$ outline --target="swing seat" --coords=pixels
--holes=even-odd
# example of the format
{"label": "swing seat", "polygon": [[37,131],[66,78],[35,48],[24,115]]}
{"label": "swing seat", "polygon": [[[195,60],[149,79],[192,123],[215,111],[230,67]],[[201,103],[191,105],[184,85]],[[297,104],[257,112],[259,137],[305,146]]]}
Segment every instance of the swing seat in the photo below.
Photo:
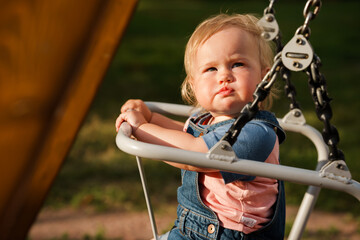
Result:
{"label": "swing seat", "polygon": [[[352,179],[350,172],[343,160],[329,161],[328,156],[329,151],[319,131],[307,124],[300,110],[294,109],[287,114],[282,118],[278,120],[281,126],[284,130],[301,134],[308,138],[314,145],[317,151],[318,156],[316,169],[312,170],[253,161],[244,159],[237,159],[234,161],[229,161],[227,156],[220,157],[211,153],[203,153],[162,146],[136,141],[130,138],[131,134],[131,128],[127,123],[123,123],[116,137],[116,143],[119,149],[134,156],[157,160],[163,160],[197,166],[218,169],[223,171],[227,171],[256,176],[272,178],[289,182],[307,185],[309,186],[305,194],[292,228],[288,239],[300,239],[310,214],[313,209],[321,188],[326,188],[348,193],[360,201],[360,183]],[[176,104],[155,102],[145,102],[151,111],[167,115],[174,115],[178,116],[189,117],[196,109],[190,106]],[[155,221],[153,225],[154,238],[157,239]],[[152,216],[151,204],[148,204],[150,219]],[[143,185],[145,194],[147,194],[146,181]]]}

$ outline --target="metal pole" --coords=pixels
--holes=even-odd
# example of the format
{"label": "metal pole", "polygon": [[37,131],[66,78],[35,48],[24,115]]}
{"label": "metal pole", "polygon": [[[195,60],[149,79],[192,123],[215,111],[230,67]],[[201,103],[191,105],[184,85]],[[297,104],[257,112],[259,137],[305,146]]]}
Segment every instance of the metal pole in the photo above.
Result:
{"label": "metal pole", "polygon": [[158,237],[156,224],[155,220],[151,203],[150,198],[148,193],[148,189],[145,175],[142,163],[142,159],[140,157],[136,156],[136,159],[138,167],[142,185],[146,202],[147,207],[152,229],[154,239],[157,240],[158,240]]}

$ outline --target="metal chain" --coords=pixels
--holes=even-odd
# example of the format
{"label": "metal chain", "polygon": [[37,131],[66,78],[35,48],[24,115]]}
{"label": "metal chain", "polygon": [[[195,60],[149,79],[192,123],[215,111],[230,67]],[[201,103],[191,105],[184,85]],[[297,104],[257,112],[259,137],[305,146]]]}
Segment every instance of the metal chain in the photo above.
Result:
{"label": "metal chain", "polygon": [[[320,59],[315,53],[312,60],[310,64],[305,70],[305,71],[309,77],[308,83],[313,100],[315,105],[317,117],[323,122],[324,126],[322,133],[323,138],[325,142],[329,147],[329,161],[340,160],[345,160],[345,157],[343,153],[337,146],[340,140],[338,132],[335,126],[331,125],[330,121],[332,117],[332,110],[330,104],[331,98],[329,98],[326,85],[326,81],[324,75],[320,73],[319,69],[321,65]],[[305,19],[304,24],[297,29],[296,34],[301,34],[307,39],[309,38],[311,32],[309,26],[310,21],[314,19],[318,14],[321,8],[322,3],[321,0],[308,0],[304,8],[303,14]]]}
{"label": "metal chain", "polygon": [[[320,73],[319,69],[321,65],[320,59],[315,53],[312,60],[312,61],[305,71],[309,77],[308,83],[315,106],[316,110],[317,117],[323,122],[324,126],[322,133],[323,138],[325,142],[329,147],[329,161],[340,160],[345,160],[345,157],[343,153],[337,146],[340,140],[338,132],[335,126],[330,123],[332,116],[332,110],[330,104],[332,98],[329,98],[326,85],[326,81],[324,75]],[[304,8],[303,13],[305,20],[303,25],[297,29],[296,34],[302,34],[307,40],[309,37],[311,32],[309,26],[310,21],[314,19],[318,14],[321,8],[322,3],[321,0],[308,0]]]}
{"label": "metal chain", "polygon": [[[285,67],[283,65],[280,70],[281,77],[285,83],[284,90],[286,95],[290,101],[290,110],[297,108],[297,109],[301,109],[299,104],[296,99],[296,90],[295,86],[291,83],[291,71]],[[276,52],[277,54],[281,52],[283,48],[281,31],[280,30],[278,34],[272,41],[275,43],[276,47]],[[269,14],[267,13],[275,14],[274,4],[277,0],[270,0],[269,6],[264,9],[264,15]],[[304,11],[308,12],[310,11],[309,7],[305,7]]]}
{"label": "metal chain", "polygon": [[315,106],[318,118],[323,122],[324,126],[322,133],[323,138],[325,142],[329,147],[329,161],[338,160],[345,160],[344,154],[337,146],[340,140],[338,132],[335,126],[331,125],[330,121],[332,117],[332,110],[330,105],[331,99],[328,95],[325,77],[319,70],[321,63],[320,58],[315,55],[313,61],[310,66],[306,70],[306,72],[309,77],[308,83]]}
{"label": "metal chain", "polygon": [[[311,20],[315,19],[319,12],[322,4],[321,0],[308,0],[305,6],[303,11],[303,15],[305,19],[304,24],[297,29],[296,34],[300,34],[304,36],[304,37],[308,39],[310,37],[311,31],[309,27],[309,24]],[[311,9],[313,6],[315,10],[311,11]]]}

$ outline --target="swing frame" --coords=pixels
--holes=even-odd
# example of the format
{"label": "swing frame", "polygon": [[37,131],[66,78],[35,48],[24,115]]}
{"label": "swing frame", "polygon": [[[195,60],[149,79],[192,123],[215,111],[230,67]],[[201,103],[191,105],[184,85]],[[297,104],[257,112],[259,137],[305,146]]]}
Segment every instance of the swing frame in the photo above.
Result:
{"label": "swing frame", "polygon": [[[130,126],[124,121],[116,137],[116,143],[119,149],[127,153],[136,157],[144,190],[145,197],[149,213],[154,239],[158,239],[156,225],[147,188],[146,180],[141,161],[141,157],[155,160],[166,161],[217,169],[232,172],[276,179],[309,186],[300,206],[288,238],[290,240],[295,240],[300,239],[305,229],[306,224],[315,204],[321,189],[324,188],[345,192],[353,196],[360,201],[360,183],[352,179],[350,172],[344,161],[340,160],[336,161],[328,161],[328,155],[329,151],[319,131],[306,123],[306,121],[299,109],[293,109],[282,118],[277,119],[284,130],[301,134],[309,139],[315,146],[317,153],[317,165],[315,170],[310,170],[301,168],[282,165],[278,165],[244,159],[214,158],[212,152],[204,153],[195,152],[175,148],[146,143],[131,139],[131,133],[125,133],[124,129]],[[153,102],[145,102],[151,111],[167,115],[171,115],[189,117],[194,111],[193,107],[184,105],[167,103]]]}

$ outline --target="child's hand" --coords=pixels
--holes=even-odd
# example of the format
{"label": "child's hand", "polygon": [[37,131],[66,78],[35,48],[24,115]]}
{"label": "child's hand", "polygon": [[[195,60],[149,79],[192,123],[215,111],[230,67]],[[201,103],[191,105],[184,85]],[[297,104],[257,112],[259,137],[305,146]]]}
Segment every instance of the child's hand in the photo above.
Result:
{"label": "child's hand", "polygon": [[145,118],[142,113],[138,112],[140,111],[132,110],[128,109],[128,111],[120,114],[118,118],[116,120],[115,127],[117,132],[118,132],[121,124],[126,121],[126,122],[130,124],[132,128],[132,131],[134,134],[138,127],[147,122]]}
{"label": "child's hand", "polygon": [[139,112],[143,115],[147,122],[150,122],[152,117],[152,113],[150,110],[142,100],[138,99],[129,99],[121,108],[121,113],[124,113],[128,111],[129,110],[135,110]]}

